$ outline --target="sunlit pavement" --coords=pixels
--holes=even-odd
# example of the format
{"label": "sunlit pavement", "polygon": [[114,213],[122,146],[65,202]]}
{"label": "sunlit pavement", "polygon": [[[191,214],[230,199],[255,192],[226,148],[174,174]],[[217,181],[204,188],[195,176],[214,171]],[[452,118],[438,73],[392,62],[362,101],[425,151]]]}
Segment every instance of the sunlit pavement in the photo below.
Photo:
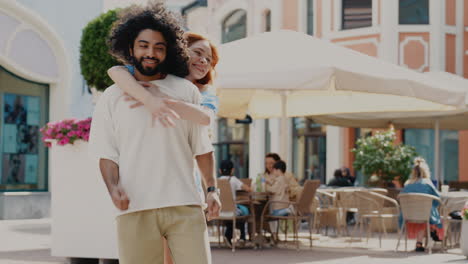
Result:
{"label": "sunlit pavement", "polygon": [[[319,263],[361,263],[365,264],[388,263],[408,263],[412,264],[421,263],[468,263],[466,257],[461,255],[460,249],[451,249],[446,253],[441,253],[436,244],[433,254],[408,252],[404,252],[404,240],[399,252],[395,252],[396,240],[396,234],[390,234],[388,238],[383,240],[382,248],[379,247],[378,239],[375,234],[367,243],[365,239],[360,242],[355,239],[350,243],[349,238],[335,237],[314,234],[314,246],[310,249],[309,242],[305,238],[308,233],[301,233],[301,244],[299,252],[293,243],[281,243],[276,247],[266,247],[262,249],[240,248],[233,252],[223,245],[219,249],[216,236],[211,237],[212,245],[213,263],[227,264],[252,263],[264,264],[287,263],[296,264]],[[50,234],[50,219],[40,219],[38,220],[24,220],[0,221],[0,264],[50,264],[67,263],[67,259],[51,257],[50,252],[51,239]],[[407,250],[412,251],[414,245],[414,241],[409,241]]]}

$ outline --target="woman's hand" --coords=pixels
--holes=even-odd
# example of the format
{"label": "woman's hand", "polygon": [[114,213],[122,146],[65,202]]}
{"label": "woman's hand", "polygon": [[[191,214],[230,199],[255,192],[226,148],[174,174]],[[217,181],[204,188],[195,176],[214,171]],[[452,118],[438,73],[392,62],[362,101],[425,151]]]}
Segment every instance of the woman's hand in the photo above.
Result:
{"label": "woman's hand", "polygon": [[151,83],[147,82],[139,82],[142,86],[146,88],[153,96],[147,98],[145,102],[139,102],[134,98],[127,94],[126,93],[125,101],[134,101],[134,103],[130,105],[130,108],[135,108],[144,105],[151,114],[154,120],[159,120],[163,126],[168,127],[174,127],[175,125],[174,120],[180,119],[180,116],[173,110],[169,106],[173,104],[177,103],[177,101],[171,99],[166,95],[161,92],[157,86]]}

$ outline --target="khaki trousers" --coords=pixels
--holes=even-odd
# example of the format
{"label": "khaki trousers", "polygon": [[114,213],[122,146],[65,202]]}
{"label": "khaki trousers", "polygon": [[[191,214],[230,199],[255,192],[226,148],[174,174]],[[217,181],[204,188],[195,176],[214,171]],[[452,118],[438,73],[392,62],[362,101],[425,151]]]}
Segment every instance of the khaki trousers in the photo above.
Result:
{"label": "khaki trousers", "polygon": [[162,237],[166,238],[170,249],[174,264],[211,264],[211,256],[206,224],[205,217],[200,206],[177,206],[136,212],[122,215],[117,217],[117,230],[119,249],[119,264],[164,264],[163,244]]}

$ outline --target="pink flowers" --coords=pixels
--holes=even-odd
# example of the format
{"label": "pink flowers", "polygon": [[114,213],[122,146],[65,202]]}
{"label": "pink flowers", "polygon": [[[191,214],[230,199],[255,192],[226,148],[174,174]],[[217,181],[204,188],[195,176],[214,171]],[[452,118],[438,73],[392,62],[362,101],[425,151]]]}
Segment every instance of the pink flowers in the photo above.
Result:
{"label": "pink flowers", "polygon": [[40,129],[43,136],[42,139],[46,146],[47,147],[51,147],[51,143],[50,140],[57,140],[57,144],[59,145],[74,144],[75,141],[80,139],[85,141],[89,141],[89,135],[91,124],[91,117],[83,120],[69,119],[64,120],[56,122],[50,122],[46,125]]}

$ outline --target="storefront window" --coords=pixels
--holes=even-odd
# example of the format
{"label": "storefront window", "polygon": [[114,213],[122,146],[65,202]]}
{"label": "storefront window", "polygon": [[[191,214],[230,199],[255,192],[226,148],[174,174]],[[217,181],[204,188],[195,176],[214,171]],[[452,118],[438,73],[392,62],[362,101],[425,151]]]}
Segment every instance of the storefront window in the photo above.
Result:
{"label": "storefront window", "polygon": [[225,43],[244,38],[247,36],[247,11],[240,9],[234,11],[229,15],[227,17],[224,21],[222,25],[222,43]]}
{"label": "storefront window", "polygon": [[300,182],[309,179],[319,179],[322,183],[326,183],[326,127],[313,122],[313,120],[308,118],[293,118],[293,172]]}
{"label": "storefront window", "polygon": [[48,96],[49,86],[25,80],[10,73],[0,67],[0,95],[2,102],[2,117],[0,127],[0,143],[2,158],[0,165],[1,178],[0,183],[0,191],[47,191],[47,153],[45,148],[40,139],[39,128],[47,122]]}
{"label": "storefront window", "polygon": [[[458,145],[458,132],[456,131],[440,130],[440,170],[444,177],[445,183],[452,181],[457,181],[459,172],[458,170],[459,166],[458,161],[459,150]],[[407,144],[415,147],[418,154],[426,160],[430,168],[432,179],[436,178],[434,171],[434,150],[435,152],[434,143],[435,131],[431,129],[405,129],[404,134],[405,144]]]}
{"label": "storefront window", "polygon": [[229,159],[234,163],[235,175],[241,178],[249,178],[248,170],[249,150],[249,124],[244,124],[236,123],[236,120],[232,119],[220,118],[218,121],[218,142],[214,144],[215,146],[215,150],[216,160],[219,168],[221,160]]}

